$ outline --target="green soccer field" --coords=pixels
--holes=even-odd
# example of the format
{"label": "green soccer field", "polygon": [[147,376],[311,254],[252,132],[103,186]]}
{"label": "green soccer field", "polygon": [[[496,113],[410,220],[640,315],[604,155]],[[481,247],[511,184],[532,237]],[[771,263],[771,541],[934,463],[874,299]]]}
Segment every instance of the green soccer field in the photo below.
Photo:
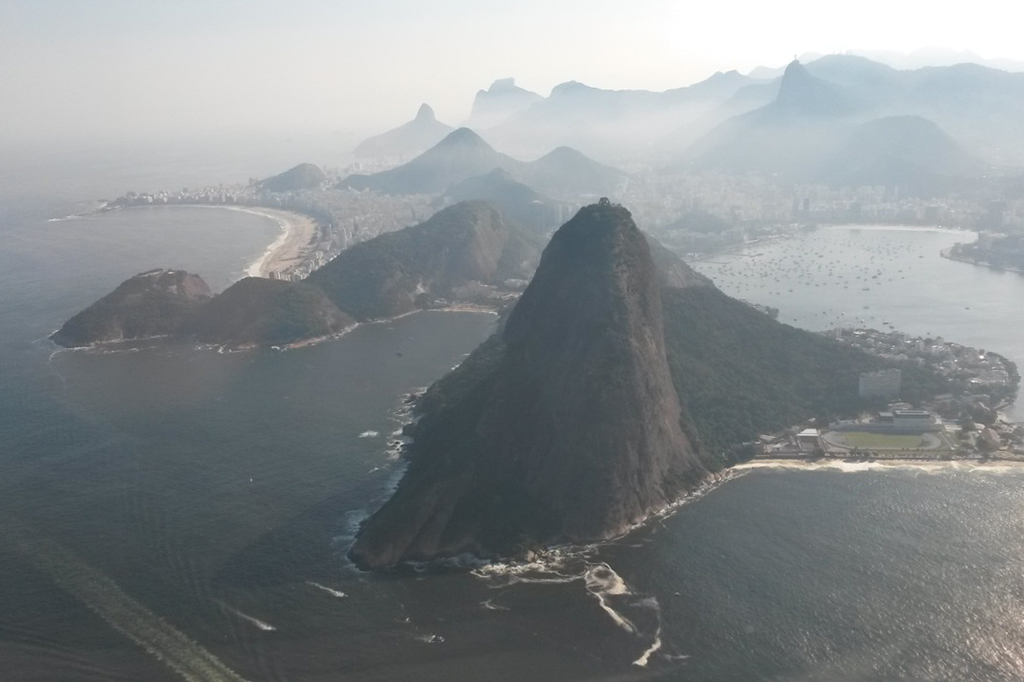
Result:
{"label": "green soccer field", "polygon": [[883,434],[864,432],[834,432],[829,435],[829,440],[843,447],[885,450],[916,449],[930,449],[935,446],[931,439],[915,434]]}

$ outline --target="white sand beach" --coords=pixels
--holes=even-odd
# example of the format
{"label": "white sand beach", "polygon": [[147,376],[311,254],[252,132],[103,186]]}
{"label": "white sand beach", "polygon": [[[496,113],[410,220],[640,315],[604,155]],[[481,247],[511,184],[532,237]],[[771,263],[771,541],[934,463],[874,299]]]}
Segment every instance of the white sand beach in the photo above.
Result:
{"label": "white sand beach", "polygon": [[281,234],[267,248],[263,255],[254,261],[246,270],[246,275],[256,277],[269,277],[272,272],[285,272],[302,262],[305,252],[315,237],[318,228],[314,219],[306,215],[294,212],[261,207],[224,207],[230,209],[267,217],[276,221],[281,228]]}

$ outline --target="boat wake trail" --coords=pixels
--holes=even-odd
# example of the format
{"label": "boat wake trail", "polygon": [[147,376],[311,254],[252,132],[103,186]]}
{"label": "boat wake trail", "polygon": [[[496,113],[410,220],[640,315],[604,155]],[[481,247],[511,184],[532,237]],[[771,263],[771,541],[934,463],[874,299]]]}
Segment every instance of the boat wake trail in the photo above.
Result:
{"label": "boat wake trail", "polygon": [[88,564],[73,552],[55,542],[24,531],[20,532],[8,525],[2,530],[12,541],[13,546],[33,565],[51,577],[57,585],[80,601],[112,627],[168,666],[188,682],[245,682],[245,680],[207,650],[126,593],[112,580]]}
{"label": "boat wake trail", "polygon": [[264,631],[276,631],[277,628],[272,625],[252,616],[246,614],[218,600],[215,600],[218,605],[228,613],[249,623]]}
{"label": "boat wake trail", "polygon": [[337,590],[331,588],[316,582],[310,581],[306,581],[306,584],[313,587],[325,592],[336,598],[346,598],[347,594],[341,591]]}

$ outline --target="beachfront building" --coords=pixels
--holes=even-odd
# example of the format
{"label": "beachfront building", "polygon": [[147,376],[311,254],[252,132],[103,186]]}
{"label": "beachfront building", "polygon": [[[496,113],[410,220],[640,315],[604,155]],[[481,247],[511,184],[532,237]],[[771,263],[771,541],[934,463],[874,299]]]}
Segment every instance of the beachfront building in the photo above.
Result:
{"label": "beachfront building", "polygon": [[859,380],[859,395],[863,398],[877,397],[888,398],[896,397],[901,389],[902,375],[900,370],[895,368],[860,374]]}
{"label": "beachfront building", "polygon": [[921,434],[943,430],[944,426],[938,416],[926,410],[908,409],[896,409],[889,411],[879,412],[876,417],[865,421],[841,421],[830,424],[829,429],[833,431],[856,431],[885,434],[889,433],[900,434]]}
{"label": "beachfront building", "polygon": [[810,453],[823,452],[824,448],[818,430],[813,428],[808,428],[799,432],[796,436],[796,441],[798,448],[801,452]]}

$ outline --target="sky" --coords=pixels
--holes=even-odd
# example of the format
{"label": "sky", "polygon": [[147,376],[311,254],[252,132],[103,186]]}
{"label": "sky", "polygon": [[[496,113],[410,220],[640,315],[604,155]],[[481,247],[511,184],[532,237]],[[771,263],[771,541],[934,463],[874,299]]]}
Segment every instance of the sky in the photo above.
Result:
{"label": "sky", "polygon": [[455,125],[467,118],[475,92],[499,78],[516,77],[517,84],[545,95],[558,83],[574,79],[601,88],[662,90],[694,83],[720,70],[782,66],[798,54],[874,50],[907,52],[930,46],[973,51],[984,57],[1024,60],[1024,43],[1019,34],[1024,4],[998,0],[975,0],[968,5],[898,0],[865,0],[843,4],[809,0],[686,2],[682,0],[521,0],[512,3],[483,0],[299,0],[280,1],[158,0],[0,0],[0,140],[113,138],[278,131],[376,133],[410,119],[422,101],[433,105],[440,120]]}

